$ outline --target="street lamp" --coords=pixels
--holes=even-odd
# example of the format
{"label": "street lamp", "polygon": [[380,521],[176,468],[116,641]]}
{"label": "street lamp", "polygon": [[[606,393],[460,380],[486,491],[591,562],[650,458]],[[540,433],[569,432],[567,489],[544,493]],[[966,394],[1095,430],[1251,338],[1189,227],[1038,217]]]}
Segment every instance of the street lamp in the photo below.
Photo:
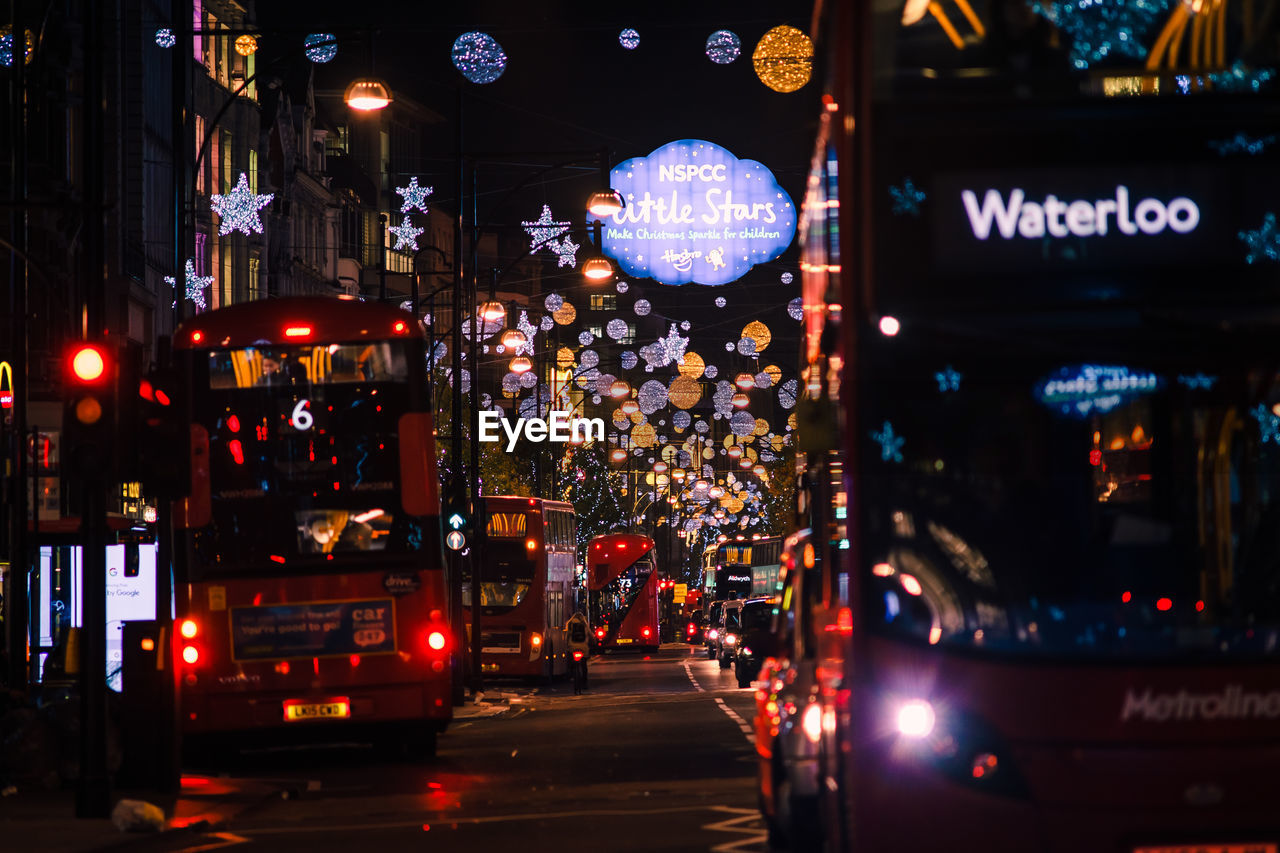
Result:
{"label": "street lamp", "polygon": [[386,108],[393,100],[389,87],[382,81],[376,78],[366,77],[353,80],[347,87],[344,93],[344,100],[350,108],[366,112],[380,110]]}
{"label": "street lamp", "polygon": [[588,201],[587,208],[593,214],[599,216],[612,216],[623,209],[625,202],[617,191],[611,188],[607,190],[600,190],[593,192]]}

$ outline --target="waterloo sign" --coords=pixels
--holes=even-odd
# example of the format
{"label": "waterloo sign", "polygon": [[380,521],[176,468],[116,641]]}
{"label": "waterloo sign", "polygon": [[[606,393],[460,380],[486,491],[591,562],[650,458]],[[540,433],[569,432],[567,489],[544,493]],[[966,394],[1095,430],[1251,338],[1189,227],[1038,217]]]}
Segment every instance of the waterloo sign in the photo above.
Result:
{"label": "waterloo sign", "polygon": [[611,169],[611,186],[624,196],[626,207],[610,217],[588,217],[588,222],[602,221],[602,251],[615,260],[626,274],[674,285],[684,284],[723,285],[741,278],[752,266],[775,259],[790,245],[795,235],[798,211],[768,168],[754,160],[740,160],[723,147],[702,140],[686,139],[665,144],[646,157],[629,159]]}

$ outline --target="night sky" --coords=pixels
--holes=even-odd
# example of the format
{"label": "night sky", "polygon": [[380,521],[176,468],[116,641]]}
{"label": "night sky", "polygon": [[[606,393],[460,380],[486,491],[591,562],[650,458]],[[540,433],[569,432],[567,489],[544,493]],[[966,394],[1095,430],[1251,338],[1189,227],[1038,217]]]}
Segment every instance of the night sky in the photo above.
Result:
{"label": "night sky", "polygon": [[[373,68],[393,89],[431,108],[447,121],[427,136],[432,155],[422,165],[420,182],[437,186],[436,202],[451,207],[455,196],[454,133],[458,88],[464,92],[464,150],[492,155],[510,152],[512,161],[527,161],[531,152],[611,150],[611,165],[677,139],[696,138],[718,143],[740,158],[760,160],[800,205],[819,112],[820,85],[812,81],[796,93],[780,94],[766,87],[755,74],[750,55],[764,32],[783,23],[809,33],[812,3],[805,0],[778,2],[705,0],[644,2],[631,5],[552,2],[365,3],[276,0],[257,4],[261,28],[336,32],[340,43],[338,59],[317,69],[316,88],[340,91],[352,76]],[[778,261],[757,267],[738,281],[721,287],[641,285],[658,313],[694,321],[695,344],[710,356],[699,336],[710,335],[720,347],[726,338],[737,338],[742,322],[759,315],[775,330],[787,329],[778,341],[790,350],[796,340],[783,308],[799,291],[798,246],[793,245]],[[521,197],[503,202],[510,210],[484,209],[487,202],[496,206],[519,171],[493,166],[480,170],[480,220],[507,223],[536,218],[541,202],[550,203],[558,218],[577,217],[588,176],[552,172]],[[509,57],[504,74],[490,85],[467,82],[453,66],[449,50],[458,35],[475,30],[490,34]],[[718,29],[731,30],[741,38],[742,54],[729,65],[716,65],[705,56],[706,37]],[[640,32],[639,47],[628,51],[619,44],[619,33],[627,26]],[[770,360],[795,363],[776,348]],[[784,270],[796,275],[792,285],[779,282]],[[726,297],[726,309],[713,307],[716,296]]]}

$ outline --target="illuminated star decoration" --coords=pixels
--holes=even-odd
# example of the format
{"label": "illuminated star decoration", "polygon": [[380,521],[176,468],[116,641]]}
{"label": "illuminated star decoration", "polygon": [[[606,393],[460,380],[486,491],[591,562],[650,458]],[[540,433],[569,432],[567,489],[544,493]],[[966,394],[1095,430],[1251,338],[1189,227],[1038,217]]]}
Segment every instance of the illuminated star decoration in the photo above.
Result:
{"label": "illuminated star decoration", "polygon": [[[185,298],[191,300],[195,305],[198,311],[206,309],[207,305],[204,295],[204,290],[212,284],[215,276],[200,276],[195,273],[193,259],[187,259],[185,266]],[[176,279],[172,276],[165,276],[164,281],[176,290]],[[176,307],[176,297],[172,307]]]}
{"label": "illuminated star decoration", "polygon": [[889,192],[893,200],[892,214],[896,215],[909,214],[915,216],[920,216],[920,203],[926,199],[926,193],[921,190],[914,185],[910,177],[906,177],[901,187],[891,186]]}
{"label": "illuminated star decoration", "polygon": [[952,366],[948,365],[944,370],[935,373],[935,378],[939,385],[939,391],[945,393],[949,391],[958,391],[962,377]]}
{"label": "illuminated star decoration", "polygon": [[1259,441],[1264,444],[1270,440],[1280,444],[1280,417],[1262,404],[1260,404],[1249,412],[1258,420],[1259,430]]}
{"label": "illuminated star decoration", "polygon": [[515,352],[516,355],[527,355],[532,356],[534,353],[534,340],[537,333],[537,328],[531,324],[528,318],[528,314],[526,310],[521,310],[516,328],[525,335],[525,341],[517,346]]}
{"label": "illuminated star decoration", "polygon": [[409,213],[415,209],[425,214],[429,212],[425,204],[426,198],[433,193],[433,187],[420,187],[416,176],[411,178],[409,185],[405,187],[397,187],[395,192],[404,198],[401,208],[401,213]]}
{"label": "illuminated star decoration", "polygon": [[677,331],[676,323],[671,323],[668,335],[641,349],[641,354],[650,366],[658,367],[666,366],[674,361],[678,364],[684,364],[684,355],[690,338],[680,336]]}
{"label": "illuminated star decoration", "polygon": [[576,265],[576,253],[580,246],[572,242],[570,238],[566,235],[562,241],[549,244],[549,246],[552,250],[559,258],[557,268],[565,266],[572,267]]}
{"label": "illuminated star decoration", "polygon": [[396,236],[397,241],[393,249],[399,251],[407,249],[414,252],[418,251],[417,238],[425,229],[414,226],[407,215],[400,225],[389,227],[388,231]]}
{"label": "illuminated star decoration", "polygon": [[272,201],[274,194],[255,194],[249,187],[246,173],[242,172],[238,182],[229,194],[223,195],[216,194],[211,197],[211,207],[221,218],[218,234],[227,235],[235,230],[247,235],[254,233],[262,234],[263,230],[258,211]]}
{"label": "illuminated star decoration", "polygon": [[548,205],[544,205],[541,216],[536,221],[522,221],[521,225],[531,238],[530,249],[535,252],[542,248],[552,248],[551,243],[561,235],[569,231],[570,223],[554,221],[552,213]]}
{"label": "illuminated star decoration", "polygon": [[172,48],[176,43],[176,37],[172,30],[168,28],[161,28],[156,31],[155,37],[155,41],[158,46],[162,48]]}
{"label": "illuminated star decoration", "polygon": [[1238,238],[1246,243],[1248,250],[1245,261],[1250,264],[1263,259],[1274,261],[1280,261],[1280,235],[1277,231],[1276,214],[1269,212],[1264,217],[1262,226],[1255,230],[1238,232]]}
{"label": "illuminated star decoration", "polygon": [[871,432],[871,438],[881,445],[881,455],[882,461],[903,462],[903,457],[901,450],[905,439],[895,434],[890,422],[885,420],[879,433]]}
{"label": "illuminated star decoration", "polygon": [[1165,19],[1173,3],[1168,0],[1155,0],[1151,2],[1098,2],[1094,0],[1033,0],[1029,7],[1070,37],[1070,61],[1080,70],[1114,56],[1126,56],[1132,59],[1145,59],[1147,55],[1148,33],[1161,20]]}

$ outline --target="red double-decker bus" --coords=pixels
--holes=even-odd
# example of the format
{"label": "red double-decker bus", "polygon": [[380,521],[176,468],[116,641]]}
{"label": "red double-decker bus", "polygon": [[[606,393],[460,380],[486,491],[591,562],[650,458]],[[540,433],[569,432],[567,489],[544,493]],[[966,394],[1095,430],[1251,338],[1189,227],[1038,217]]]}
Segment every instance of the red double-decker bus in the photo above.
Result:
{"label": "red double-decker bus", "polygon": [[[482,659],[483,671],[494,675],[554,678],[567,673],[570,659],[565,627],[572,613],[574,572],[576,564],[576,522],[572,503],[533,498],[501,496],[485,498],[486,534],[480,578]],[[468,577],[463,586],[464,606],[471,612],[473,585]]]}
{"label": "red double-decker bus", "polygon": [[175,504],[175,562],[182,592],[176,637],[184,731],[189,736],[262,731],[275,741],[293,731],[303,738],[387,736],[429,752],[451,718],[449,643],[432,417],[425,398],[423,336],[411,315],[379,304],[324,298],[287,298],[241,304],[205,313],[179,326],[174,340],[175,363],[187,380],[191,445],[191,464],[191,494]]}
{"label": "red double-decker bus", "polygon": [[1183,7],[1153,8],[1144,23],[1110,25],[1107,10],[1072,3],[880,5],[860,1],[827,5],[818,36],[826,44],[824,116],[803,214],[804,353],[798,434],[805,534],[793,539],[779,627],[794,634],[782,672],[768,684],[771,743],[767,815],[796,849],[1156,853],[1276,853],[1280,845],[1272,772],[1280,756],[1280,372],[1275,355],[1276,199],[1280,193],[1280,104],[1264,85],[1279,57],[1280,21],[1241,9],[1205,18]]}
{"label": "red double-decker bus", "polygon": [[654,561],[655,540],[642,534],[613,533],[594,537],[587,546],[586,565],[590,611],[588,617],[593,628],[596,645],[600,649],[642,648],[649,651],[656,650],[660,643],[659,604],[660,582]]}

